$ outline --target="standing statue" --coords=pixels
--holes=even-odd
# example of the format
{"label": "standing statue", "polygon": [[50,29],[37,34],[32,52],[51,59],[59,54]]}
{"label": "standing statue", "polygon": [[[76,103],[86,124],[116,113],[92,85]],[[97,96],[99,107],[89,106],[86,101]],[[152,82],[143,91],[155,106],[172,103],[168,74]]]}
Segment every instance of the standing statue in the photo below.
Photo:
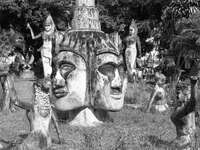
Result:
{"label": "standing statue", "polygon": [[[176,146],[180,147],[191,146],[191,144],[193,144],[195,136],[196,125],[195,122],[195,113],[197,112],[196,107],[198,101],[197,100],[197,82],[199,79],[200,62],[199,60],[194,58],[194,62],[190,70],[189,77],[190,75],[190,87],[191,87],[189,91],[182,99],[179,106],[178,104],[174,112],[171,116],[171,119],[174,124],[176,128],[177,136],[176,140],[174,142]],[[180,96],[179,92],[178,98],[181,99]]]}
{"label": "standing statue", "polygon": [[126,88],[127,84],[126,69],[126,63],[121,52],[114,45],[105,33],[101,31],[101,28],[99,20],[99,14],[97,9],[94,4],[94,0],[76,0],[76,5],[72,22],[72,29],[66,33],[65,32],[64,40],[61,44],[61,48],[57,50],[53,60],[54,67],[52,75],[53,77],[53,98],[52,102],[57,110],[62,111],[70,111],[70,125],[81,126],[95,126],[103,122],[107,112],[112,111],[119,111],[123,107]]}
{"label": "standing statue", "polygon": [[41,48],[40,48],[42,60],[44,75],[44,77],[47,77],[51,75],[52,71],[52,66],[51,68],[52,62],[52,54],[53,46],[55,46],[55,34],[56,28],[52,18],[51,15],[48,15],[44,23],[44,31],[39,34],[35,36],[31,27],[29,23],[27,25],[28,29],[30,30],[32,39],[37,39],[41,37],[42,37],[43,41],[43,44]]}
{"label": "standing statue", "polygon": [[133,19],[129,28],[129,35],[126,37],[125,42],[126,40],[126,45],[125,54],[128,73],[129,77],[130,77],[133,78],[131,77],[135,74],[136,70],[135,72],[136,66],[136,59],[138,51],[140,56],[141,54],[141,45],[140,40],[137,34],[138,34],[138,29],[136,24],[134,20]]}
{"label": "standing statue", "polygon": [[191,86],[185,85],[177,85],[177,94],[178,102],[177,106],[171,116],[171,119],[175,126],[177,135],[176,140],[175,139],[174,144],[178,147],[182,147],[191,146],[192,142],[194,142],[194,136],[196,127],[195,122],[195,105],[196,101],[195,94],[195,88],[197,80],[191,78],[190,81]]}

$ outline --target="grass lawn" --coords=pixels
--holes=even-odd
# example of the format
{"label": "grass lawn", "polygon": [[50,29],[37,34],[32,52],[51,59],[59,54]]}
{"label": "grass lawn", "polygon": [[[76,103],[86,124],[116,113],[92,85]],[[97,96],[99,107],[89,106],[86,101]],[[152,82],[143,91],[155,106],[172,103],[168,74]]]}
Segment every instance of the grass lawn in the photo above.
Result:
{"label": "grass lawn", "polygon": [[[170,110],[164,114],[157,114],[146,113],[140,109],[134,109],[125,105],[124,108],[119,112],[111,112],[110,114],[114,121],[112,122],[107,122],[103,125],[95,128],[86,128],[72,127],[67,124],[61,123],[59,124],[63,136],[65,140],[65,144],[61,145],[54,143],[51,149],[54,150],[168,150],[176,150],[170,143],[175,139],[176,135],[175,128],[171,122],[169,118],[170,118]],[[0,139],[7,141],[14,142],[26,136],[29,132],[28,122],[25,117],[25,112],[22,110],[18,111],[18,112],[10,114],[0,114]],[[146,106],[152,88],[144,84],[129,84],[129,86],[126,98],[126,103],[136,103],[142,106]],[[200,134],[198,126],[197,128],[196,143],[195,150],[198,150],[199,145],[200,141]],[[56,140],[57,138],[55,133],[55,129],[51,127],[52,138]]]}

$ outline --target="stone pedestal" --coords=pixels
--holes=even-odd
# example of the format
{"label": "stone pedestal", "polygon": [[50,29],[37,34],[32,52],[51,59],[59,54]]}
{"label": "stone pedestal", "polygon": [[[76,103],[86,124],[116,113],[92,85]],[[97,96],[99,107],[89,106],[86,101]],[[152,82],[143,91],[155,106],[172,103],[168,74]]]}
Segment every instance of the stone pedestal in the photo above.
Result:
{"label": "stone pedestal", "polygon": [[88,108],[84,108],[86,109],[81,110],[69,124],[73,126],[78,126],[89,127],[93,127],[99,125],[100,125],[104,122],[98,120],[91,110]]}

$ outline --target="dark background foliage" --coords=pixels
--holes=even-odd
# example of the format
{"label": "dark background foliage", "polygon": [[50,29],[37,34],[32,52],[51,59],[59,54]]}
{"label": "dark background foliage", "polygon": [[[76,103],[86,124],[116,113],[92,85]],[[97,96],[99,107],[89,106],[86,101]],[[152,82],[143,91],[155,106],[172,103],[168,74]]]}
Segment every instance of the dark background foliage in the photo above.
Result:
{"label": "dark background foliage", "polygon": [[[126,36],[128,31],[128,27],[130,23],[133,18],[137,21],[139,29],[139,35],[143,44],[143,49],[149,50],[148,44],[144,42],[146,38],[150,36],[151,31],[153,27],[158,25],[161,20],[162,11],[170,2],[170,0],[96,0],[97,7],[100,12],[100,19],[102,26],[102,30],[108,33],[118,31],[122,38]],[[67,27],[73,16],[73,10],[75,2],[74,0],[6,0],[0,2],[0,24],[2,28],[9,28],[10,23],[17,30],[23,33],[30,43],[39,43],[37,42],[33,42],[29,39],[30,35],[26,27],[27,22],[29,22],[36,33],[42,32],[42,24],[46,15],[49,10],[59,30],[65,30]]]}
{"label": "dark background foliage", "polygon": [[[153,36],[157,38],[157,40],[161,40],[160,49],[170,49],[171,42],[175,36],[179,34],[179,33],[176,29],[177,22],[183,18],[189,18],[193,11],[200,6],[199,0],[96,0],[96,5],[99,10],[100,14],[100,19],[103,32],[109,33],[117,31],[123,39],[128,33],[128,28],[130,24],[132,19],[135,19],[139,29],[139,35],[142,45],[142,49],[143,53],[144,53],[152,49],[152,45],[151,45],[144,41],[149,37]],[[43,26],[43,22],[48,12],[50,12],[56,24],[58,30],[66,30],[71,21],[73,14],[73,9],[75,5],[75,0],[0,0],[0,24],[2,28],[9,28],[11,24],[15,28],[13,29],[20,31],[24,35],[27,40],[28,45],[38,48],[41,44],[41,40],[32,41],[30,38],[30,34],[25,25],[29,22],[33,29],[36,34],[42,31]],[[156,32],[153,31],[154,28],[157,28]]]}

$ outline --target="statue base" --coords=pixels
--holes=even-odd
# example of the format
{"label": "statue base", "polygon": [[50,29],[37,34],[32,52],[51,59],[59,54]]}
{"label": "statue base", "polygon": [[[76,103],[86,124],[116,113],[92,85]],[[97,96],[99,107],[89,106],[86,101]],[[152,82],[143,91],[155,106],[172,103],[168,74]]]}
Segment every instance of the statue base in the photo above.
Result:
{"label": "statue base", "polygon": [[[94,127],[102,124],[103,122],[97,119],[97,118],[92,111],[93,110],[88,109],[90,108],[86,108],[84,109],[79,112],[78,113],[74,118],[69,124],[72,126],[76,126],[89,127]],[[70,116],[73,117],[74,115],[74,113],[70,113]]]}

